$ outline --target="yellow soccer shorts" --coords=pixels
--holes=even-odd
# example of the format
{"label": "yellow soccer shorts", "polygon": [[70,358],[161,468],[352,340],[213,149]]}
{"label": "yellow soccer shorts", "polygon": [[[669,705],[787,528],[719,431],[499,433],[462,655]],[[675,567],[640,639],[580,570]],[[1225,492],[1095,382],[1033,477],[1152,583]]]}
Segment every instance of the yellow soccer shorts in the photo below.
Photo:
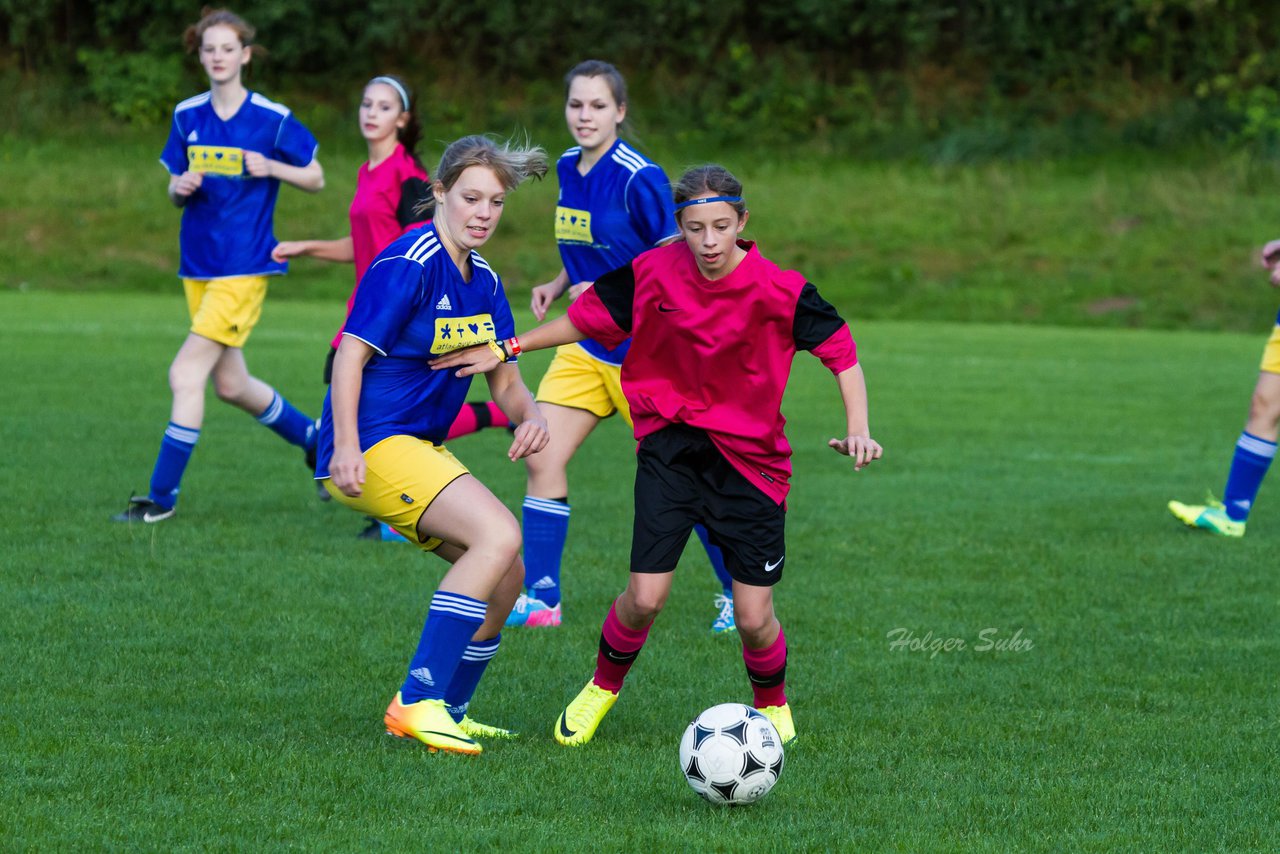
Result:
{"label": "yellow soccer shorts", "polygon": [[242,348],[260,317],[267,290],[268,276],[239,276],[207,280],[182,279],[192,321],[190,332],[230,347]]}
{"label": "yellow soccer shorts", "polygon": [[585,410],[600,418],[605,418],[617,412],[632,427],[632,421],[629,405],[623,393],[620,378],[620,366],[609,364],[594,358],[576,344],[558,346],[554,357],[539,385],[535,400],[541,402]]}
{"label": "yellow soccer shorts", "polygon": [[1274,327],[1270,337],[1265,347],[1260,366],[1261,371],[1280,375],[1280,323]]}
{"label": "yellow soccer shorts", "polygon": [[335,499],[359,513],[374,517],[386,523],[426,551],[433,551],[443,542],[433,537],[421,543],[417,531],[418,519],[436,497],[455,479],[470,472],[444,447],[407,435],[396,435],[385,439],[365,451],[366,476],[361,495],[353,498],[344,494],[327,478],[322,481],[326,489]]}

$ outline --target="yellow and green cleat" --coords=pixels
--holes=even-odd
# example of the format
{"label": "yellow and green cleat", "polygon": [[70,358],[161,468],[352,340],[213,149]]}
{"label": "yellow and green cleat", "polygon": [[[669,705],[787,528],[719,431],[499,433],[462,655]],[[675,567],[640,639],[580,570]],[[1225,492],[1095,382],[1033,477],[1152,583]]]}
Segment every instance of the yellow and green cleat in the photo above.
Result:
{"label": "yellow and green cleat", "polygon": [[756,709],[768,718],[778,732],[783,744],[788,745],[796,739],[796,731],[789,704],[784,704],[780,706],[761,707]]}
{"label": "yellow and green cleat", "polygon": [[450,716],[442,699],[429,699],[406,705],[402,701],[401,693],[397,692],[383,717],[387,733],[396,737],[416,739],[426,745],[431,752],[443,751],[468,755],[479,755],[483,748]]}
{"label": "yellow and green cleat", "polygon": [[1226,537],[1239,538],[1245,536],[1246,522],[1231,519],[1226,512],[1223,504],[1210,498],[1205,505],[1190,505],[1175,501],[1168,502],[1168,508],[1173,515],[1189,527],[1198,528]]}
{"label": "yellow and green cleat", "polygon": [[554,734],[556,741],[564,746],[580,746],[590,741],[599,725],[618,698],[618,694],[599,687],[591,680],[584,688],[570,703],[558,718]]}
{"label": "yellow and green cleat", "polygon": [[458,725],[467,734],[474,739],[484,738],[509,740],[518,738],[518,732],[478,722],[468,716],[464,716]]}

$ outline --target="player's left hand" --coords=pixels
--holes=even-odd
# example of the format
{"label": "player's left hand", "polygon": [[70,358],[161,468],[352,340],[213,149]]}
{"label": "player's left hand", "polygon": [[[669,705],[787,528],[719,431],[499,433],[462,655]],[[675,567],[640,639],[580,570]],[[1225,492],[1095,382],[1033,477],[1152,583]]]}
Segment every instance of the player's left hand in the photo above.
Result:
{"label": "player's left hand", "polygon": [[546,447],[550,439],[547,423],[542,417],[526,419],[516,427],[512,444],[508,452],[508,457],[513,461],[517,461],[540,451]]}
{"label": "player's left hand", "polygon": [[590,281],[584,281],[571,285],[566,291],[570,302],[575,301],[582,293],[594,284]]}
{"label": "player's left hand", "polygon": [[271,167],[272,161],[259,152],[244,150],[243,155],[243,160],[245,168],[249,175],[260,178],[267,177],[271,177]]}
{"label": "player's left hand", "polygon": [[867,436],[857,436],[851,435],[843,439],[830,439],[827,445],[840,454],[853,458],[855,471],[860,470],[875,460],[880,459],[883,453],[882,447],[874,440]]}
{"label": "player's left hand", "polygon": [[460,378],[480,373],[488,373],[502,363],[487,344],[483,344],[453,351],[431,360],[429,364],[432,371],[454,368],[459,368],[454,375]]}

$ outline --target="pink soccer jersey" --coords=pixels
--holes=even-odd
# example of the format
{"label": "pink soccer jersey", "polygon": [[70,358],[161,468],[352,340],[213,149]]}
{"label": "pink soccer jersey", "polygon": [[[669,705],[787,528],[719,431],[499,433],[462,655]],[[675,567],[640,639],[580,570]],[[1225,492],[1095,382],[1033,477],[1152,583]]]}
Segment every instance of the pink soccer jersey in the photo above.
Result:
{"label": "pink soccer jersey", "polygon": [[[425,223],[413,213],[413,208],[428,192],[428,172],[398,143],[393,153],[385,160],[372,169],[367,162],[359,168],[356,191],[349,210],[350,230],[354,255],[355,283],[347,304],[347,315],[351,311],[359,284],[369,266],[381,250],[410,229]],[[341,340],[341,328],[331,343],[336,348]]]}
{"label": "pink soccer jersey", "polygon": [[632,335],[632,347],[621,369],[622,388],[631,407],[637,441],[674,422],[704,430],[735,469],[774,500],[784,502],[789,488],[791,449],[785,437],[781,403],[796,350],[811,350],[834,375],[857,364],[856,348],[846,323],[799,273],[781,269],[760,255],[753,242],[739,242],[748,254],[732,273],[714,282],[703,278],[687,245],[681,241],[640,254],[630,264],[601,277],[567,309],[576,329],[610,347]]}

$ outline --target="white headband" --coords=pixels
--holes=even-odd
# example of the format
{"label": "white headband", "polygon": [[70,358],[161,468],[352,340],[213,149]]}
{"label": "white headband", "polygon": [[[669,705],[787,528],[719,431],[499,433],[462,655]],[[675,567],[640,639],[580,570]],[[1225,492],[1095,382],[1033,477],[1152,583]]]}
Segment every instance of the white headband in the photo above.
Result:
{"label": "white headband", "polygon": [[374,83],[383,83],[392,87],[399,95],[402,101],[403,109],[407,112],[410,108],[410,101],[407,93],[403,86],[393,78],[385,76],[377,76],[370,81],[370,85]]}

